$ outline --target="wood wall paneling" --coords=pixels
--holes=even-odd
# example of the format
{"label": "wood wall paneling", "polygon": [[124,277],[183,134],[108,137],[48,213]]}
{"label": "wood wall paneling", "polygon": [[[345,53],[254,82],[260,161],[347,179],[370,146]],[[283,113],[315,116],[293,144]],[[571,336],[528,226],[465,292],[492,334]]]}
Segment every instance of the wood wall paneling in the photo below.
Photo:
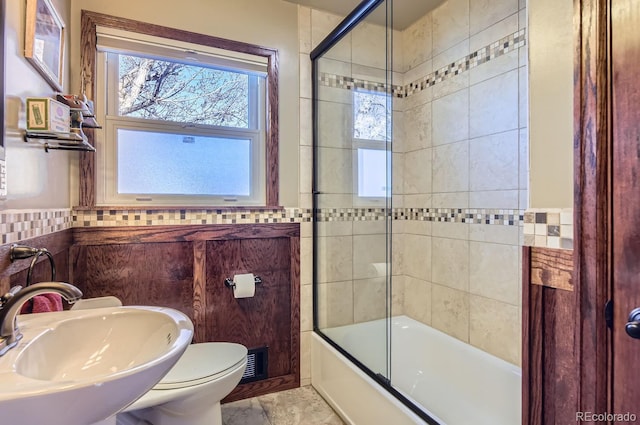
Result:
{"label": "wood wall paneling", "polygon": [[[87,298],[112,295],[121,299],[125,305],[151,305],[175,308],[187,314],[194,323],[194,342],[229,341],[240,343],[250,348],[269,346],[269,379],[240,385],[224,400],[231,401],[299,386],[300,317],[299,313],[300,281],[300,226],[296,223],[276,224],[76,228],[24,241],[20,244],[48,248],[55,257],[59,280],[67,281],[79,287]],[[24,284],[30,260],[9,261],[10,244],[0,245],[0,290],[4,293],[14,284]],[[264,282],[257,287],[255,298],[235,299],[232,290],[224,285],[224,278],[249,272],[259,275]],[[50,280],[49,260],[42,258],[36,265],[33,282]]]}
{"label": "wood wall paneling", "polygon": [[[298,310],[297,304],[294,300],[293,288],[298,286],[292,279],[291,242],[289,238],[233,240],[207,242],[207,282],[206,339],[210,341],[220,341],[241,342],[249,348],[268,347],[268,375],[275,385],[294,387],[299,379],[297,360],[297,338],[292,338],[292,331],[299,328],[293,322],[299,316],[292,314],[292,310]],[[224,285],[224,279],[241,273],[254,273],[262,278],[262,284],[258,285],[254,297],[237,299],[233,296],[233,291]],[[227,400],[231,400],[247,396],[250,383],[239,387]],[[284,383],[281,378],[286,376],[295,380]]]}
{"label": "wood wall paneling", "polygon": [[[34,268],[31,278],[31,283],[46,282],[51,281],[52,276],[50,262],[46,256],[41,256]],[[53,255],[55,267],[56,267],[56,281],[69,282],[69,258],[68,251],[66,250],[57,253]],[[28,267],[32,259],[25,259],[23,260],[16,260],[16,262],[20,261],[25,268],[11,275],[9,279],[11,287],[18,285],[25,286],[28,272]]]}
{"label": "wood wall paneling", "polygon": [[531,276],[531,283],[548,287],[573,291],[573,251],[568,250],[537,248],[531,250],[530,258]]}
{"label": "wood wall paneling", "polygon": [[609,42],[611,0],[574,0],[574,31],[575,35],[574,80],[574,241],[573,263],[561,254],[524,247],[526,260],[523,266],[523,425],[576,423],[575,412],[611,412],[611,343],[603,312],[604,305],[611,295],[610,240],[612,229],[610,196],[611,173],[610,164],[611,138]]}
{"label": "wood wall paneling", "polygon": [[206,271],[206,241],[195,241],[193,244],[194,272],[193,287],[193,302],[192,300],[194,319],[194,342],[198,343],[206,340]]}
{"label": "wood wall paneling", "polygon": [[576,310],[575,293],[554,288],[543,287],[541,299],[542,305],[541,310],[543,314],[542,321],[542,334],[544,338],[542,353],[543,375],[543,391],[545,406],[543,413],[543,424],[568,424],[575,423],[576,413],[579,409],[578,400],[579,395],[578,362],[575,344],[577,334],[580,330],[575,325]]}
{"label": "wood wall paneling", "polygon": [[73,228],[73,245],[91,245],[166,242],[198,241],[244,239],[255,239],[285,237],[299,237],[299,223],[282,223],[280,224],[259,224],[251,225],[247,224],[239,225],[230,224],[202,225],[156,226],[108,227],[99,228],[91,227]]}
{"label": "wood wall paneling", "polygon": [[[268,376],[278,376],[290,373],[289,355],[290,351],[290,302],[289,261],[281,255],[289,253],[289,244],[287,239],[282,238],[273,240],[221,241],[208,242],[207,257],[208,270],[207,278],[206,340],[239,342],[244,341],[248,348],[269,347],[269,359]],[[224,285],[224,278],[251,271],[262,278],[263,283],[257,286],[254,298],[235,299],[232,291]]]}
{"label": "wood wall paneling", "polygon": [[611,207],[608,193],[611,173],[609,158],[611,147],[609,51],[610,0],[574,0],[574,13],[576,52],[574,66],[574,276],[576,312],[574,326],[581,331],[575,337],[575,354],[578,370],[579,410],[587,412],[605,412],[609,410],[609,336],[603,312],[604,305],[611,295],[610,245],[611,223]]}
{"label": "wood wall paneling", "polygon": [[[138,304],[169,306],[185,312],[194,322],[194,342],[227,341],[240,343],[250,348],[269,346],[269,379],[240,385],[225,401],[230,401],[299,386],[299,287],[300,283],[299,246],[299,223],[279,224],[166,226],[94,228],[74,228],[74,244],[71,250],[74,277],[80,288],[90,297],[113,295],[119,297],[125,305]],[[253,298],[235,299],[232,290],[224,285],[224,279],[241,273],[253,273],[262,277],[263,283],[256,288],[256,294]]]}
{"label": "wood wall paneling", "polygon": [[[612,203],[611,257],[613,317],[611,332],[611,383],[610,412],[629,413],[640,418],[640,385],[637,362],[640,358],[640,342],[627,333],[626,328],[630,313],[640,306],[640,263],[638,259],[640,252],[640,227],[638,223],[638,212],[640,208],[640,184],[638,178],[640,171],[640,86],[638,82],[638,70],[640,66],[640,38],[637,33],[640,20],[640,3],[636,0],[613,0],[611,4],[611,64],[612,86],[611,104],[612,122],[612,149],[611,156],[612,180],[610,195]],[[629,422],[637,422],[635,418]]]}
{"label": "wood wall paneling", "polygon": [[572,283],[573,257],[572,251],[540,248],[523,247],[523,423],[526,425],[574,423],[579,406],[580,382],[578,353],[576,344],[581,330],[576,323],[578,315],[576,296]]}
{"label": "wood wall paneling", "polygon": [[119,298],[126,305],[144,305],[163,306],[177,309],[186,314],[195,322],[193,302],[194,263],[192,242],[171,242],[169,243],[144,243],[92,245],[77,245],[72,248],[72,259],[75,283],[83,292],[85,298],[90,298],[111,295]]}
{"label": "wood wall paneling", "polygon": [[[68,259],[68,252],[72,242],[72,232],[70,229],[55,233],[23,240],[18,244],[41,248],[46,248],[52,253],[56,265],[57,273],[57,280],[73,283],[70,274],[70,269]],[[4,294],[13,286],[17,284],[25,286],[27,272],[31,259],[18,260],[11,262],[9,256],[10,247],[14,244],[12,243],[0,245],[0,293]],[[50,273],[49,262],[45,255],[37,261],[32,278],[32,283],[50,280]]]}
{"label": "wood wall paneling", "polygon": [[[96,48],[97,40],[95,28],[96,23],[92,16],[82,12],[81,17],[81,72],[82,79],[81,84],[81,93],[85,94],[90,100],[96,100],[96,95],[95,91],[96,83]],[[79,155],[79,175],[78,181],[79,205],[92,207],[96,205],[96,166],[95,153],[91,152],[81,152]],[[85,133],[91,144],[94,145],[94,132],[90,131]]]}
{"label": "wood wall paneling", "polygon": [[291,334],[297,336],[291,339],[291,351],[290,366],[294,381],[288,385],[295,387],[300,386],[300,354],[301,350],[300,343],[300,295],[301,291],[300,256],[300,238],[290,238],[290,256],[291,260],[290,274],[289,278],[291,283],[291,317],[290,321],[291,327]]}
{"label": "wood wall paneling", "polygon": [[542,344],[541,299],[540,301],[542,287],[531,285],[531,247],[526,246],[522,248],[522,370],[522,425],[541,424],[542,408]]}

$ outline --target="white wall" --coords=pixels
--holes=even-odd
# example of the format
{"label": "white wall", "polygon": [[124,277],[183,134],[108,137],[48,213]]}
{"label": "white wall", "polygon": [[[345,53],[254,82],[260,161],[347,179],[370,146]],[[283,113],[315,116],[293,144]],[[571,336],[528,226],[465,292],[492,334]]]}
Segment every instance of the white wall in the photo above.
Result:
{"label": "white wall", "polygon": [[[179,2],[161,3],[155,0],[71,0],[71,89],[79,92],[80,82],[80,55],[79,51],[80,29],[80,11],[83,9],[131,19],[264,46],[278,49],[280,74],[279,105],[280,204],[289,207],[298,206],[298,143],[299,89],[297,15],[296,5],[278,0],[183,0]],[[76,178],[77,173],[73,172],[71,177]]]}
{"label": "white wall", "polygon": [[[62,151],[52,151],[47,154],[38,142],[24,143],[19,129],[25,129],[25,97],[51,97],[55,92],[24,57],[25,1],[10,0],[6,3],[5,30],[5,89],[6,97],[5,138],[8,196],[2,207],[7,209],[70,208],[69,159],[78,153]],[[69,24],[70,0],[53,0],[54,7],[68,28]],[[64,90],[68,87],[69,66],[65,66],[64,81]],[[68,54],[68,36],[65,48]]]}
{"label": "white wall", "polygon": [[529,118],[530,138],[530,208],[573,208],[573,55],[574,51],[573,28],[573,0],[529,0],[529,66],[530,114]]}

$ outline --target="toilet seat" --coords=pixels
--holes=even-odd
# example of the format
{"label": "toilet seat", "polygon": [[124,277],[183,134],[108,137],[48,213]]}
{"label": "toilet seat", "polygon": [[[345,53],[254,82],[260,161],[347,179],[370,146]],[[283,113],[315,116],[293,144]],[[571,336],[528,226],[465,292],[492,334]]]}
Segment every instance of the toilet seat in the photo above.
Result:
{"label": "toilet seat", "polygon": [[247,349],[242,345],[233,343],[219,342],[193,344],[188,347],[183,355],[174,366],[167,374],[153,389],[158,390],[167,390],[183,388],[193,386],[211,381],[224,374],[231,369],[235,368],[240,364],[245,361],[247,354]]}

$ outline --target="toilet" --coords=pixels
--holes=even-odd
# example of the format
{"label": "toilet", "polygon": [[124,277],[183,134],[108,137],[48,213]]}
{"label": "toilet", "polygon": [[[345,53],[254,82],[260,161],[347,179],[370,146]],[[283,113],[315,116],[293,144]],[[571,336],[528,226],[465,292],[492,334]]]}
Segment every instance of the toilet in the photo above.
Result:
{"label": "toilet", "polygon": [[247,362],[247,349],[243,345],[223,342],[191,344],[183,355],[162,380],[148,392],[116,416],[116,425],[222,425],[220,401],[238,385],[244,373]]}

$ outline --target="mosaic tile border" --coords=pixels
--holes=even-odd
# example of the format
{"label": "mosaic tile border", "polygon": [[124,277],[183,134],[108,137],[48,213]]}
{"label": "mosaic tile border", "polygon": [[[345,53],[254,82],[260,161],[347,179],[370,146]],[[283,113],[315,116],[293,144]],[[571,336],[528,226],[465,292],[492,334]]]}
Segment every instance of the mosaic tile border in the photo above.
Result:
{"label": "mosaic tile border", "polygon": [[[393,208],[391,212],[393,220],[404,220],[457,223],[520,226],[524,219],[524,211],[520,210],[500,209],[469,209],[447,208]],[[346,221],[373,221],[384,220],[388,215],[386,208],[341,208],[337,209],[320,209],[316,217],[319,222]]]}
{"label": "mosaic tile border", "polygon": [[[318,78],[320,85],[328,87],[350,90],[360,89],[374,92],[385,93],[387,92],[387,87],[386,83],[376,82],[353,78],[351,77],[325,73],[321,73]],[[402,93],[402,87],[394,84],[393,89],[394,94],[398,93]]]}
{"label": "mosaic tile border", "polygon": [[18,241],[61,231],[72,227],[72,213],[71,209],[44,209],[42,210],[8,210],[0,211],[0,233],[2,236],[1,243],[4,244],[18,242]]}
{"label": "mosaic tile border", "polygon": [[[404,85],[392,85],[392,96],[399,98],[405,98],[418,93],[426,89],[478,66],[495,59],[526,45],[526,30],[522,29],[473,52],[468,55],[449,64],[419,79]],[[320,85],[329,87],[349,90],[360,89],[383,93],[388,91],[386,83],[375,82],[327,73],[321,73],[318,78]]]}
{"label": "mosaic tile border", "polygon": [[450,64],[443,67],[428,75],[408,84],[403,87],[403,98],[417,93],[469,70],[504,55],[521,47],[524,47],[526,43],[526,33],[524,28],[497,41],[479,49],[464,57]]}
{"label": "mosaic tile border", "polygon": [[[2,235],[2,245],[75,227],[171,225],[232,224],[286,223],[307,223],[313,221],[314,214],[312,209],[286,208],[284,209],[253,209],[229,211],[220,209],[140,210],[107,210],[73,211],[69,209],[23,210],[10,210],[0,211],[0,231]],[[393,208],[390,213],[384,208],[337,208],[317,210],[316,219],[320,222],[347,221],[374,221],[383,220],[391,215],[393,220],[410,221],[421,221],[514,226],[523,226],[524,244],[528,246],[568,249],[573,249],[573,209],[531,209],[527,210],[497,209],[419,208]]]}
{"label": "mosaic tile border", "polygon": [[523,227],[524,237],[524,245],[537,247],[561,249],[573,249],[573,209],[527,209],[524,214],[524,223]]}
{"label": "mosaic tile border", "polygon": [[[248,224],[277,223],[304,223],[313,221],[313,209],[286,208],[284,209],[252,209],[231,211],[218,209],[142,210],[102,210],[102,209],[74,211],[67,209],[35,210],[9,210],[0,212],[0,228],[3,244],[52,233],[73,227],[143,226],[156,225]],[[390,214],[394,220],[406,220],[440,222],[520,226],[524,221],[523,211],[515,210],[489,209],[419,208],[393,208]],[[316,219],[320,222],[345,221],[374,221],[383,220],[390,215],[385,208],[340,208],[336,209],[322,209],[317,212]]]}
{"label": "mosaic tile border", "polygon": [[247,224],[312,222],[312,209],[287,208],[285,209],[251,209],[230,211],[221,209],[203,209],[155,210],[148,209],[132,210],[105,210],[99,209],[87,211],[74,211],[73,220],[73,227],[133,226],[164,225],[196,225],[219,224]]}
{"label": "mosaic tile border", "polygon": [[[113,226],[181,225],[224,224],[242,224],[310,222],[313,220],[313,209],[286,208],[273,210],[255,209],[232,211],[217,209],[145,210],[105,210],[75,211],[73,215],[73,227]],[[391,214],[393,220],[411,220],[422,221],[519,226],[524,221],[524,211],[504,209],[409,208],[393,208],[390,214],[386,208],[330,208],[317,210],[316,219],[320,222],[345,221],[374,221],[383,220]]]}
{"label": "mosaic tile border", "polygon": [[458,209],[436,208],[424,208],[422,209],[410,208],[405,209],[407,216],[406,220],[461,223],[518,226],[522,224],[524,211],[511,209]]}

